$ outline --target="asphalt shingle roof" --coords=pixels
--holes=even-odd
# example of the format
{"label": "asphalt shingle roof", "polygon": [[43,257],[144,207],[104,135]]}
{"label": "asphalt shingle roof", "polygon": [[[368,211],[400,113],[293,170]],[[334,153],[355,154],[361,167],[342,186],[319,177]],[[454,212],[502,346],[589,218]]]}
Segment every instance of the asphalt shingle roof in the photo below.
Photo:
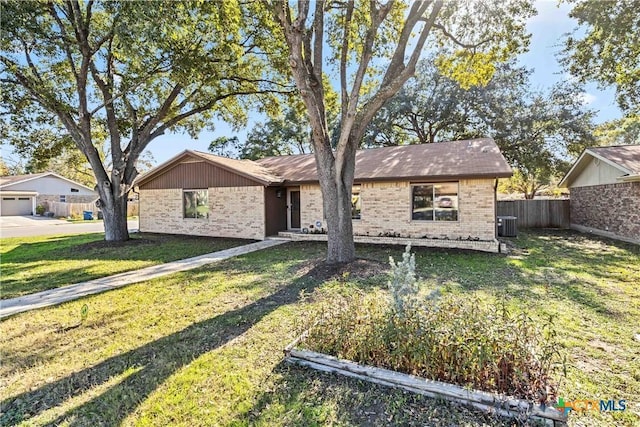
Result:
{"label": "asphalt shingle roof", "polygon": [[589,148],[588,151],[591,151],[604,158],[628,170],[633,174],[640,174],[640,145],[625,145],[623,146],[617,146],[597,147]]}
{"label": "asphalt shingle roof", "polygon": [[[470,177],[511,177],[512,171],[494,141],[489,138],[480,139],[413,145],[388,147],[360,150],[356,154],[355,181],[429,178],[430,179],[448,179]],[[255,161],[286,180],[287,183],[318,181],[314,154],[300,155],[269,157]]]}
{"label": "asphalt shingle roof", "polygon": [[[424,180],[440,180],[482,177],[508,177],[512,175],[512,171],[494,141],[489,138],[479,139],[359,150],[356,154],[355,181]],[[233,159],[197,151],[187,150],[148,172],[137,180],[137,186],[145,183],[162,174],[174,164],[181,161],[187,156],[194,156],[256,181],[264,185],[306,183],[317,182],[318,178],[314,154],[309,154],[269,157],[255,161]]]}

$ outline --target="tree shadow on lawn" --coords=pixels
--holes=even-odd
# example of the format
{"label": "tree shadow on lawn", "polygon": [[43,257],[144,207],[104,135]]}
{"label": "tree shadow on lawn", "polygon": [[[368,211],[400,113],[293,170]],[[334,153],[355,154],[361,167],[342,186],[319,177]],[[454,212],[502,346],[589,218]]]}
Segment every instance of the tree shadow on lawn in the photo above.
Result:
{"label": "tree shadow on lawn", "polygon": [[256,324],[264,317],[280,307],[298,302],[302,293],[309,294],[323,282],[312,279],[313,270],[272,294],[245,306],[192,325],[182,330],[110,359],[64,378],[5,400],[1,402],[0,425],[10,425],[23,421],[26,413],[31,418],[70,399],[125,373],[132,368],[138,368],[133,373],[98,396],[60,416],[48,425],[57,425],[65,421],[72,425],[98,424],[115,426],[119,424],[160,385],[171,375],[203,354],[218,348],[243,334]]}
{"label": "tree shadow on lawn", "polygon": [[[160,261],[165,262],[170,259],[180,259],[180,254],[176,254],[174,246],[188,248],[195,246],[210,246],[209,253],[245,244],[257,242],[252,240],[185,235],[178,235],[146,233],[137,233],[128,240],[123,242],[105,242],[103,233],[92,233],[84,235],[53,236],[48,238],[44,241],[20,243],[14,248],[2,254],[3,263],[12,263],[17,264],[10,270],[6,270],[8,274],[20,269],[20,264],[32,262],[97,259],[104,260]],[[169,249],[165,252],[158,250],[157,245],[167,245]]]}
{"label": "tree shadow on lawn", "polygon": [[[30,243],[22,243],[2,255],[3,291],[0,299],[6,299],[104,277],[109,275],[186,258],[239,246],[255,242],[254,240],[215,238],[203,236],[181,236],[144,233],[133,236],[130,240],[123,242],[105,242],[102,234],[95,234],[76,236],[51,237],[42,242]],[[130,261],[146,263],[135,267],[127,266]],[[55,268],[46,268],[48,263],[58,263]],[[110,270],[101,261],[110,264],[116,271]],[[26,271],[28,276],[21,274]]]}
{"label": "tree shadow on lawn", "polygon": [[258,397],[252,409],[240,417],[250,425],[269,425],[273,424],[302,427],[332,423],[351,425],[374,426],[402,425],[406,426],[497,425],[510,425],[514,421],[496,418],[490,415],[442,400],[427,397],[335,374],[321,372],[282,361],[275,367],[273,374],[277,379],[271,389]]}

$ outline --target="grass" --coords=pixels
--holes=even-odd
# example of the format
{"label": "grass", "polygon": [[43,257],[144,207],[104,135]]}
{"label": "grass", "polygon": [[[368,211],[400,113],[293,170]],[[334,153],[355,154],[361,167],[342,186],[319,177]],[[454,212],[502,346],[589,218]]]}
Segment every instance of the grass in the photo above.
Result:
{"label": "grass", "polygon": [[[503,425],[505,421],[439,401],[336,376],[287,365],[283,361],[282,348],[295,337],[309,311],[337,293],[377,292],[386,285],[386,275],[376,274],[363,278],[346,272],[331,280],[315,262],[323,255],[325,246],[319,243],[289,243],[264,251],[256,252],[198,269],[96,295],[55,307],[19,314],[0,322],[2,337],[0,375],[1,425],[195,425],[256,426],[373,425]],[[509,305],[525,307],[540,315],[552,314],[557,316],[562,346],[569,356],[567,378],[562,378],[559,395],[569,399],[626,399],[629,407],[625,413],[570,415],[570,425],[637,425],[640,409],[640,345],[632,336],[640,331],[640,251],[638,247],[566,232],[521,233],[510,256],[455,251],[415,249],[419,275],[425,292],[441,284],[447,292],[505,298]],[[359,254],[386,264],[389,255],[400,256],[402,247],[358,246]],[[88,305],[87,319],[81,322],[81,309]]]}
{"label": "grass", "polygon": [[223,239],[189,236],[142,234],[133,234],[130,241],[122,243],[105,243],[103,232],[94,234],[9,238],[3,239],[0,249],[0,257],[2,264],[2,273],[1,298],[6,299],[132,270],[225,249],[247,243],[247,241],[236,239]]}

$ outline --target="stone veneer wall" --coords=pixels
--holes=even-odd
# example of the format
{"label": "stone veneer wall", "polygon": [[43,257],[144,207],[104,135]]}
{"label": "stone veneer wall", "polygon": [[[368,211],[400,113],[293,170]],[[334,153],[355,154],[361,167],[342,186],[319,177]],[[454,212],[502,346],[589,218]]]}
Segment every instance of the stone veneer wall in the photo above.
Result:
{"label": "stone veneer wall", "polygon": [[[458,221],[411,221],[411,182],[377,182],[361,183],[360,188],[362,211],[362,219],[353,221],[355,235],[377,236],[382,233],[398,233],[405,237],[421,238],[425,236],[446,239],[468,238],[469,236],[483,240],[495,240],[495,216],[494,179],[489,179],[459,180],[459,204]],[[319,185],[301,185],[301,219],[303,228],[320,220],[324,222],[322,212],[322,197]]]}
{"label": "stone veneer wall", "polygon": [[640,182],[621,183],[580,187],[571,187],[570,192],[570,221],[572,226],[579,226],[597,230],[625,238],[640,241]]}
{"label": "stone veneer wall", "polygon": [[140,214],[139,227],[141,232],[150,232],[174,234],[182,234],[251,239],[261,240],[265,238],[265,229],[264,186],[247,186],[245,187],[217,187],[208,189],[209,211],[209,218],[205,219],[183,218],[183,208],[182,189],[140,190]]}
{"label": "stone veneer wall", "polygon": [[[66,194],[66,203],[92,203],[100,197],[97,195],[84,195]],[[47,209],[49,202],[60,202],[60,195],[49,195],[41,194],[36,197],[36,205],[41,205]]]}

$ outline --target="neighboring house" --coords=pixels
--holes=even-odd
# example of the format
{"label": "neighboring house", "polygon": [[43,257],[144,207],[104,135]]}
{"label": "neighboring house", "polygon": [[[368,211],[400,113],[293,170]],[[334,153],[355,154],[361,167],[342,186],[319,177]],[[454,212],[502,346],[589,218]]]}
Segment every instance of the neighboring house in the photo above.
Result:
{"label": "neighboring house", "polygon": [[45,172],[36,174],[7,176],[0,177],[0,195],[1,201],[0,212],[2,216],[25,215],[33,215],[36,210],[36,206],[41,205],[48,210],[50,202],[83,203],[91,203],[98,198],[98,193],[83,185],[63,177],[53,172]]}
{"label": "neighboring house", "polygon": [[625,146],[616,146],[589,148],[585,150],[562,180],[558,186],[570,188],[570,206],[571,228],[640,244],[640,145],[627,145]]}
{"label": "neighboring house", "polygon": [[[289,229],[312,233],[325,228],[321,190],[318,182],[315,160],[313,154],[272,157],[256,161],[231,159],[206,153],[187,150],[140,177],[136,183],[140,196],[140,231],[260,239]],[[492,139],[477,139],[473,140],[369,149],[357,152],[352,208],[354,234],[361,236],[396,236],[420,238],[496,241],[495,191],[497,178],[511,176],[512,171]]]}

